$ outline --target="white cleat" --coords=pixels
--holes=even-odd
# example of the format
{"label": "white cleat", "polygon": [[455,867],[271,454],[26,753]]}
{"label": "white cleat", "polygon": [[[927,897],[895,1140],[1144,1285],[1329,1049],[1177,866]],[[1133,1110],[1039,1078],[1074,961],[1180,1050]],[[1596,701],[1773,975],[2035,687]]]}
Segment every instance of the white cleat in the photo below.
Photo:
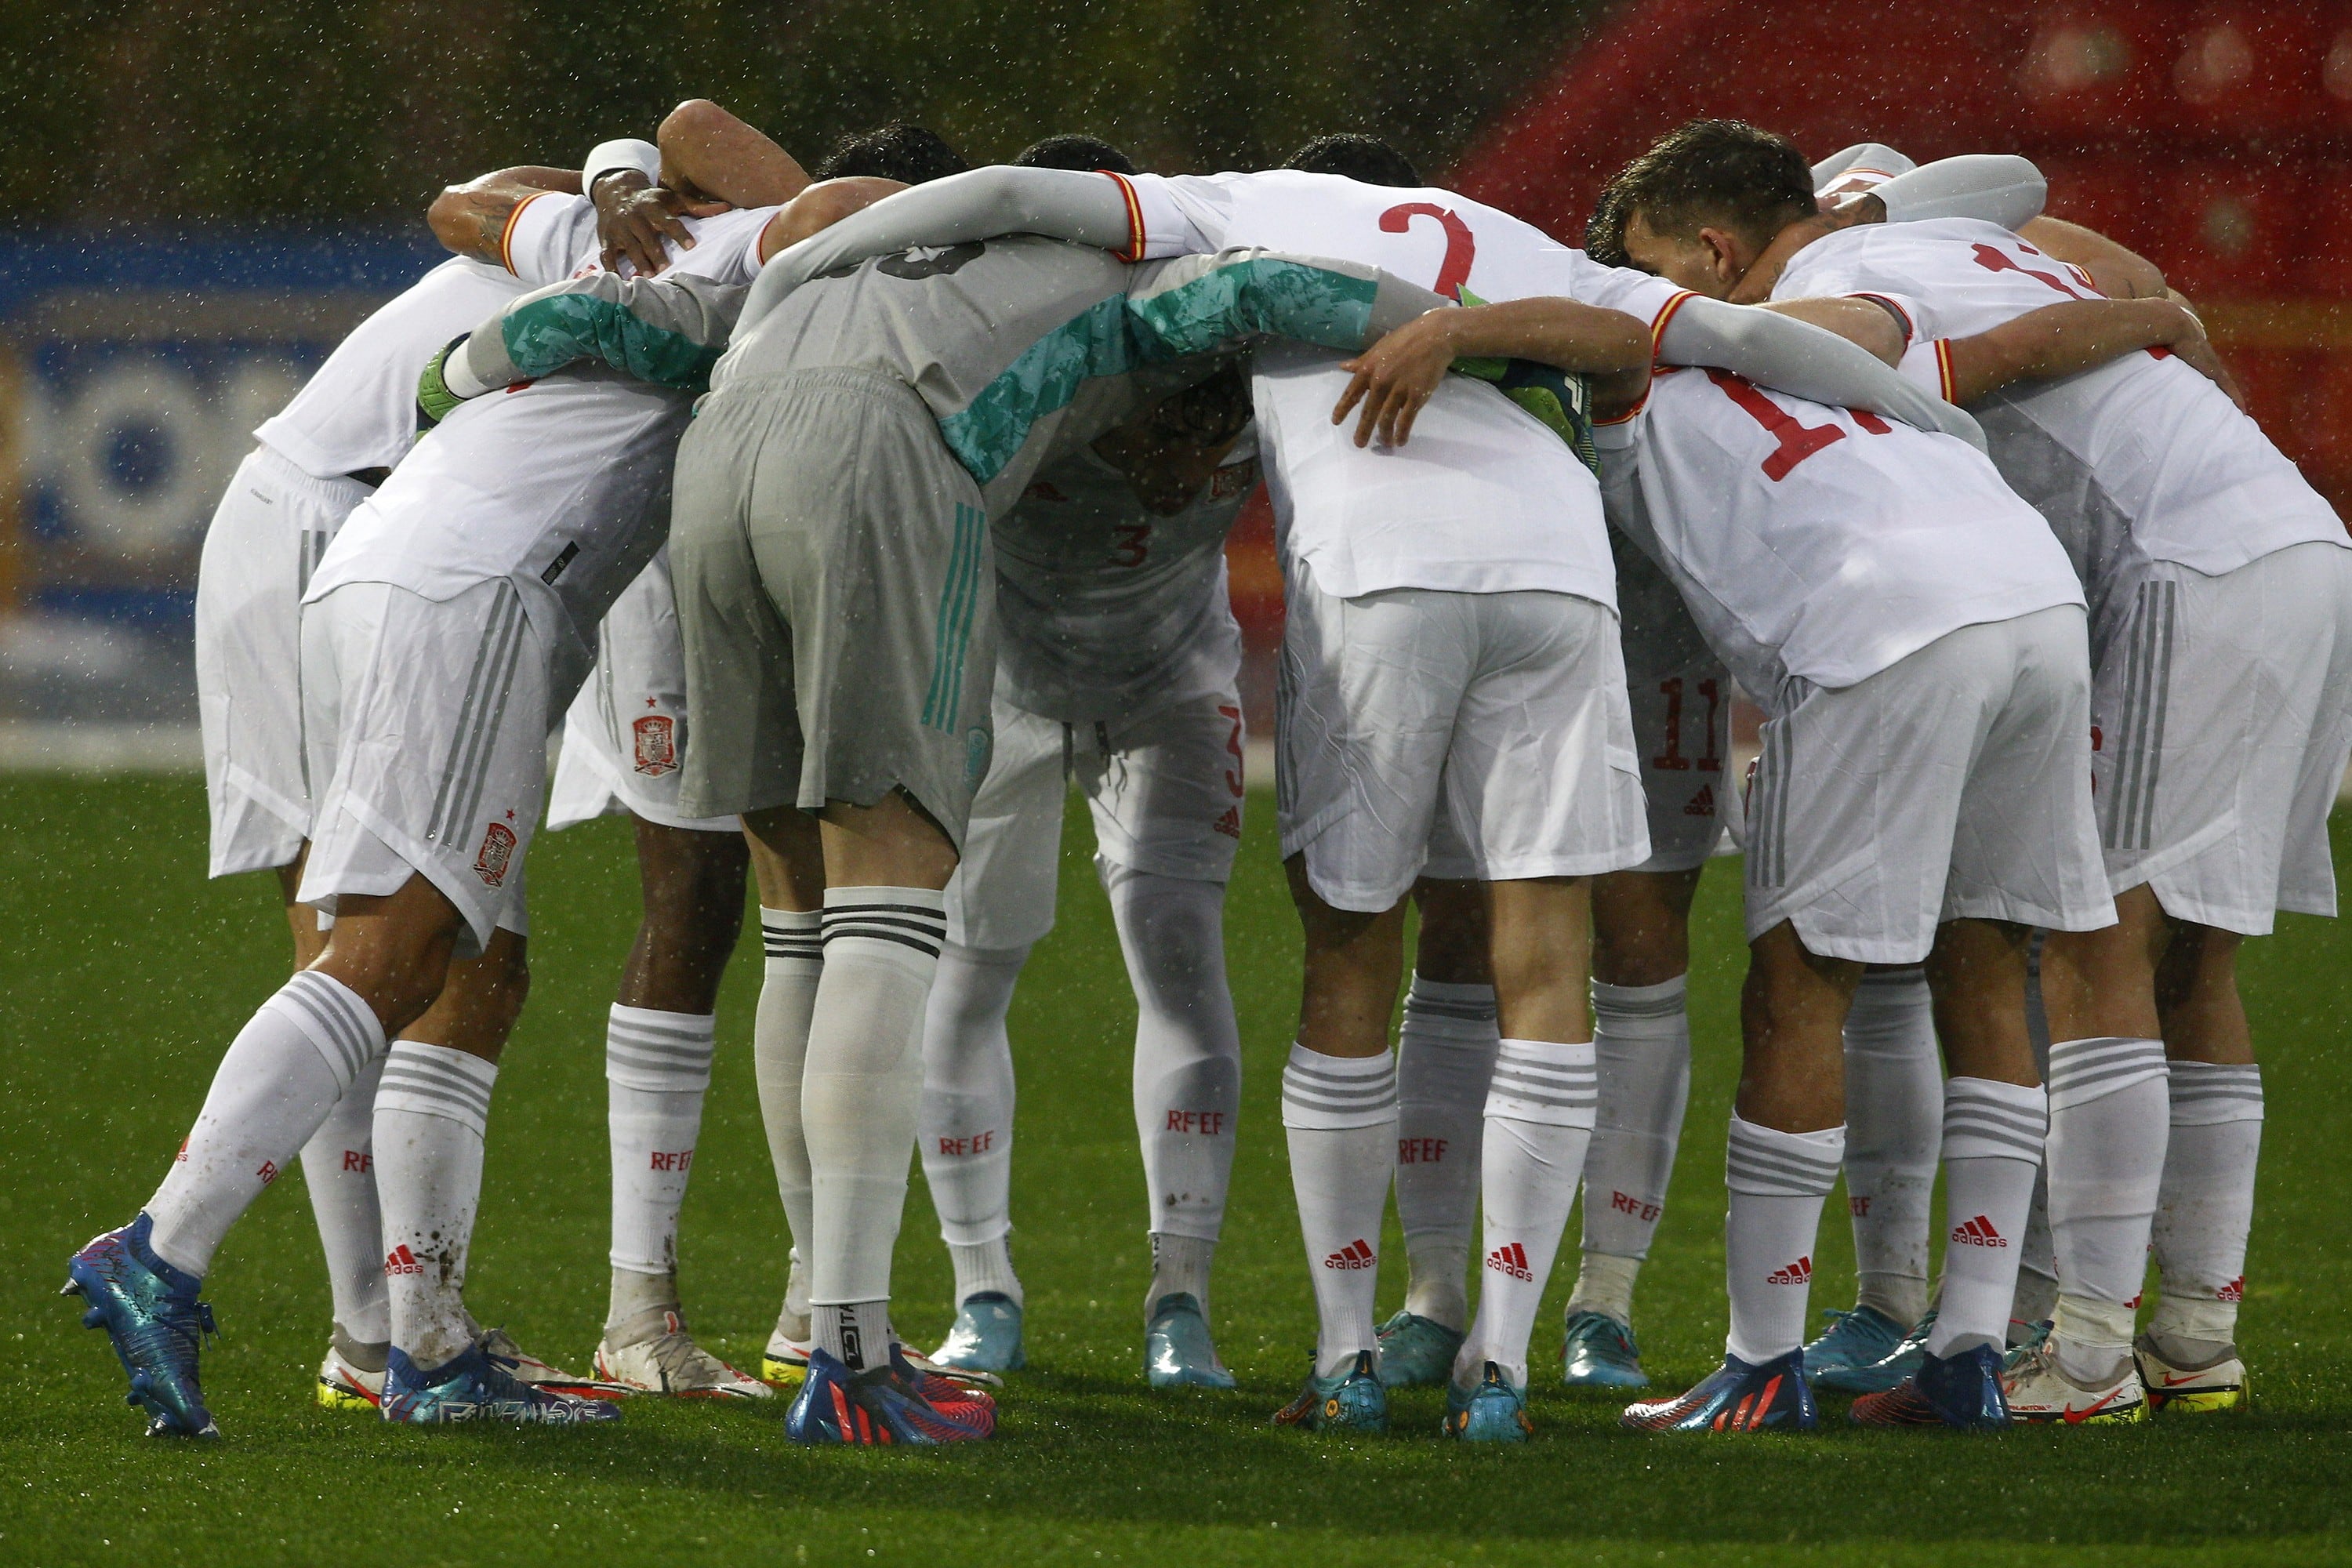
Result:
{"label": "white cleat", "polygon": [[388,1344],[366,1345],[348,1339],[339,1328],[332,1335],[317,1376],[316,1399],[320,1409],[376,1411],[380,1408],[385,1374],[384,1368]]}
{"label": "white cleat", "polygon": [[2134,1362],[2126,1355],[2118,1373],[2108,1381],[2085,1384],[2070,1376],[2059,1363],[2054,1340],[2045,1340],[2011,1352],[2002,1373],[2002,1391],[2012,1422],[2077,1425],[2136,1423],[2147,1419],[2148,1407],[2146,1392]]}
{"label": "white cleat", "polygon": [[690,1336],[679,1313],[666,1310],[660,1314],[660,1333],[616,1348],[608,1336],[595,1352],[594,1369],[598,1378],[639,1392],[682,1397],[721,1398],[770,1398],[774,1392],[766,1383],[747,1376],[698,1346]]}
{"label": "white cleat", "polygon": [[2250,1402],[2247,1371],[2233,1344],[2223,1347],[2218,1354],[2173,1363],[2156,1336],[2143,1332],[2134,1343],[2134,1357],[2151,1407],[2158,1412],[2202,1413],[2245,1408]]}
{"label": "white cleat", "polygon": [[634,1391],[625,1384],[572,1374],[523,1350],[509,1332],[499,1327],[485,1331],[478,1342],[487,1354],[506,1364],[509,1374],[519,1381],[555,1394],[582,1398],[619,1399]]}
{"label": "white cleat", "polygon": [[808,1314],[793,1312],[788,1308],[781,1313],[763,1352],[761,1377],[771,1385],[797,1385],[805,1379],[812,1345],[812,1327]]}

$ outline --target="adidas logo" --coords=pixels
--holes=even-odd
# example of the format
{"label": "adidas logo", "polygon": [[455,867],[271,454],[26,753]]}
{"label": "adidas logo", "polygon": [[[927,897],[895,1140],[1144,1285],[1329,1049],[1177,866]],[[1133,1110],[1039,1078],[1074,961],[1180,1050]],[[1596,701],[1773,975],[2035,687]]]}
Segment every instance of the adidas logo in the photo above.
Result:
{"label": "adidas logo", "polygon": [[1800,1258],[1769,1275],[1765,1282],[1769,1285],[1798,1286],[1809,1285],[1812,1271],[1810,1256]]}
{"label": "adidas logo", "polygon": [[1695,816],[1713,816],[1717,815],[1717,806],[1711,785],[1702,787],[1689,801],[1684,808],[1684,814]]}
{"label": "adidas logo", "polygon": [[1242,826],[1239,807],[1230,805],[1213,826],[1213,831],[1238,840],[1242,836]]}
{"label": "adidas logo", "polygon": [[1351,1270],[1377,1268],[1377,1255],[1365,1239],[1358,1238],[1341,1249],[1328,1256],[1322,1263],[1326,1268]]}
{"label": "adidas logo", "polygon": [[1533,1282],[1533,1277],[1523,1246],[1515,1241],[1488,1253],[1484,1267],[1525,1282]]}
{"label": "adidas logo", "polygon": [[1993,1248],[2008,1248],[2010,1242],[2001,1237],[1987,1216],[1980,1215],[1950,1230],[1949,1240],[1952,1244]]}
{"label": "adidas logo", "polygon": [[415,1275],[423,1273],[423,1267],[404,1243],[397,1246],[386,1255],[383,1268],[386,1275]]}
{"label": "adidas logo", "polygon": [[2215,1300],[2221,1302],[2242,1302],[2244,1291],[2244,1279],[2242,1274],[2221,1288],[2216,1294]]}

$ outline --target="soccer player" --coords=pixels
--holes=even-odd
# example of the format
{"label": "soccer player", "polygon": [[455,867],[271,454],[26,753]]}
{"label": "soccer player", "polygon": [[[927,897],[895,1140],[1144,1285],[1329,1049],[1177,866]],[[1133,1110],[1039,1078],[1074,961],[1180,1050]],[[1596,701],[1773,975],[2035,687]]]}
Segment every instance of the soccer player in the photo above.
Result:
{"label": "soccer player", "polygon": [[[1477,387],[1442,388],[1430,439],[1410,452],[1368,451],[1337,428],[1328,410],[1349,380],[1328,358],[1288,349],[1257,357],[1255,395],[1292,579],[1279,809],[1310,952],[1300,1042],[1286,1079],[1286,1121],[1322,1324],[1315,1368],[1284,1421],[1377,1426],[1386,1421],[1370,1310],[1379,1215],[1396,1156],[1396,1089],[1385,1047],[1403,898],[1420,872],[1497,884],[1490,944],[1504,971],[1503,1027],[1518,1045],[1500,1096],[1517,1152],[1487,1167],[1490,1242],[1530,1210],[1529,1237],[1564,1220],[1593,1115],[1591,1041],[1584,1016],[1583,874],[1643,858],[1633,784],[1605,759],[1631,754],[1613,621],[1613,588],[1592,478],[1543,426]],[[1308,172],[1108,182],[1042,172],[985,171],[896,199],[835,230],[793,265],[808,270],[910,237],[941,244],[1014,228],[1101,239],[1131,224],[1131,243],[1158,254],[1244,240],[1308,247],[1408,270],[1481,297],[1672,289],[1633,273],[1609,274],[1506,216],[1428,188],[1384,189],[1370,181],[1412,182],[1410,164],[1370,138],[1329,138],[1301,152]],[[1867,356],[1789,321],[1703,311],[1680,330],[1696,352],[1762,365],[1766,341],[1796,345],[1794,375],[1877,394],[1915,416],[1935,405],[1894,392]],[[1648,349],[1612,312],[1588,309],[1578,320],[1589,368],[1639,374]],[[1488,1294],[1496,1345],[1524,1340],[1541,1286]],[[1524,1435],[1517,1375],[1496,1372],[1493,1419],[1466,1422],[1474,1435]],[[1457,1416],[1478,1392],[1456,1380]],[[1552,403],[1570,429],[1582,409]],[[1470,1359],[1471,1384],[1492,1356]]]}
{"label": "soccer player", "polygon": [[[2050,1209],[2060,1289],[2049,1341],[2019,1355],[2008,1376],[2011,1405],[2020,1419],[2078,1422],[2138,1419],[2148,1403],[2210,1410],[2242,1404],[2246,1373],[2233,1340],[2262,1116],[2260,1079],[2236,987],[2234,952],[2242,937],[2268,932],[2276,909],[2334,912],[2325,823],[2352,738],[2352,561],[2340,521],[2214,380],[2181,362],[2210,356],[2196,336],[2171,345],[2171,359],[2133,353],[2088,375],[2003,387],[1970,358],[1969,341],[2057,300],[2098,297],[2088,278],[2033,244],[1984,226],[1947,223],[1893,229],[1860,226],[1814,240],[1789,259],[1774,291],[1882,296],[1904,322],[1921,369],[1984,408],[2004,475],[2049,518],[2079,570],[2093,614],[2095,767],[2107,870],[2121,920],[2110,931],[2052,934],[2042,966],[2052,1025]],[[2147,1332],[2134,1336],[2150,1235],[2165,1289]]]}

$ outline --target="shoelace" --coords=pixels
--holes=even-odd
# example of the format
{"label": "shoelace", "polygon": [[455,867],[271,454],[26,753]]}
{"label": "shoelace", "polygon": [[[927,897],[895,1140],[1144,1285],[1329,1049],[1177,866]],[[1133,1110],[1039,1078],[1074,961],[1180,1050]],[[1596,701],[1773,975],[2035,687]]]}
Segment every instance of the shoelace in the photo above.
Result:
{"label": "shoelace", "polygon": [[147,1331],[170,1337],[176,1360],[192,1360],[199,1354],[204,1339],[217,1336],[216,1322],[209,1304],[202,1301],[185,1302],[168,1300],[145,1326]]}
{"label": "shoelace", "polygon": [[653,1342],[648,1353],[667,1385],[709,1386],[730,1379],[730,1373],[724,1363],[706,1351],[684,1332],[665,1334]]}

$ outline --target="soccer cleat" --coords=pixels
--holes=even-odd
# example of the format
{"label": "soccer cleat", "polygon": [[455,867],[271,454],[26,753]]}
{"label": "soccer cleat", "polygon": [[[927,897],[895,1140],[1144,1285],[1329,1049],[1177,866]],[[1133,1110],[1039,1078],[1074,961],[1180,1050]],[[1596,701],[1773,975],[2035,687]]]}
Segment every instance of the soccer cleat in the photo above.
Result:
{"label": "soccer cleat", "polygon": [[2046,1341],[2013,1351],[2007,1359],[2002,1377],[2002,1391],[2012,1422],[2041,1424],[2123,1424],[2143,1421],[2148,1413],[2146,1393],[2133,1359],[2126,1355],[2117,1374],[2108,1381],[2088,1386],[2074,1380],[2060,1365],[2054,1342]]}
{"label": "soccer cleat", "polygon": [[1312,1431],[1333,1430],[1381,1433],[1387,1429],[1387,1392],[1374,1368],[1373,1352],[1360,1352],[1349,1370],[1329,1377],[1310,1374],[1297,1397],[1272,1416],[1275,1425],[1302,1426]]}
{"label": "soccer cleat", "polygon": [[785,1431],[794,1441],[814,1445],[866,1446],[930,1446],[990,1438],[995,1428],[995,1408],[990,1395],[918,1373],[893,1344],[888,1361],[854,1373],[828,1352],[813,1348],[801,1388],[786,1413]]}
{"label": "soccer cleat", "polygon": [[1849,1410],[1850,1422],[1865,1426],[1940,1425],[1968,1430],[2000,1429],[2011,1424],[2001,1385],[2002,1352],[1987,1344],[1943,1357],[1925,1356],[1919,1368],[1894,1389],[1858,1397]]}
{"label": "soccer cleat", "polygon": [[518,1381],[562,1397],[611,1400],[625,1397],[633,1390],[626,1384],[570,1373],[526,1352],[502,1327],[485,1330],[478,1342],[483,1352],[502,1364],[503,1370]]}
{"label": "soccer cleat", "polygon": [[1023,1338],[1023,1308],[1004,1293],[982,1290],[964,1300],[948,1336],[929,1360],[943,1370],[995,1373],[1022,1370],[1026,1364]]}
{"label": "soccer cleat", "polygon": [[1153,1388],[1200,1387],[1228,1390],[1237,1387],[1237,1380],[1217,1356],[1199,1300],[1187,1291],[1162,1296],[1155,1305],[1148,1322],[1144,1363],[1148,1383]]}
{"label": "soccer cleat", "polygon": [[147,1436],[219,1436],[217,1427],[204,1403],[198,1376],[202,1337],[217,1332],[209,1305],[196,1299],[201,1281],[163,1261],[151,1247],[152,1218],[142,1211],[130,1226],[98,1236],[68,1259],[68,1280],[60,1293],[81,1298],[88,1305],[80,1319],[85,1328],[104,1329],[129,1378],[127,1403],[148,1412]]}
{"label": "soccer cleat", "polygon": [[1524,1394],[1510,1384],[1496,1363],[1485,1363],[1481,1381],[1475,1388],[1465,1391],[1448,1383],[1446,1413],[1441,1427],[1442,1435],[1465,1442],[1491,1443],[1518,1443],[1527,1441],[1534,1428],[1526,1412]]}
{"label": "soccer cleat", "polygon": [[1562,1355],[1563,1380],[1570,1387],[1637,1388],[1648,1386],[1650,1380],[1641,1365],[1638,1348],[1630,1327],[1601,1312],[1584,1309],[1568,1316]]}
{"label": "soccer cleat", "polygon": [[348,1339],[340,1328],[335,1330],[316,1377],[316,1401],[321,1409],[377,1411],[382,1402],[388,1344],[366,1344]]}
{"label": "soccer cleat", "polygon": [[1684,1431],[1750,1432],[1769,1430],[1812,1430],[1818,1423],[1817,1410],[1804,1374],[1803,1352],[1799,1349],[1755,1366],[1727,1353],[1721,1367],[1686,1393],[1673,1399],[1639,1402],[1625,1407],[1620,1425],[1628,1428],[1654,1432]]}
{"label": "soccer cleat", "polygon": [[1804,1346],[1808,1375],[1818,1387],[1835,1388],[1842,1386],[1831,1374],[1870,1367],[1894,1352],[1906,1337],[1906,1326],[1873,1307],[1860,1305],[1849,1310],[1828,1309],[1822,1313],[1831,1325],[1822,1334]]}
{"label": "soccer cleat", "polygon": [[1466,1335],[1428,1318],[1400,1310],[1376,1331],[1380,1349],[1380,1380],[1391,1388],[1437,1386],[1449,1384],[1454,1362]]}
{"label": "soccer cleat", "polygon": [[[1884,1392],[1895,1388],[1916,1372],[1926,1358],[1925,1345],[1928,1332],[1937,1320],[1937,1311],[1932,1308],[1883,1355],[1873,1362],[1830,1366],[1812,1378],[1821,1387],[1853,1394]],[[1811,1350],[1808,1346],[1808,1373],[1811,1373]],[[1835,1335],[1834,1328],[1825,1339]]]}
{"label": "soccer cleat", "polygon": [[514,1363],[490,1351],[487,1337],[441,1366],[428,1370],[418,1369],[396,1345],[388,1351],[381,1412],[386,1422],[419,1425],[499,1422],[520,1425],[578,1426],[619,1420],[623,1415],[617,1405],[606,1400],[572,1396],[522,1380],[513,1369]]}
{"label": "soccer cleat", "polygon": [[2189,1364],[2178,1364],[2169,1360],[2153,1335],[2143,1332],[2134,1343],[2134,1358],[2151,1409],[2157,1412],[2205,1413],[2244,1408],[2250,1402],[2247,1371],[2233,1344],[2210,1358],[2191,1359]]}
{"label": "soccer cleat", "polygon": [[748,1377],[700,1347],[689,1335],[680,1313],[664,1308],[654,1321],[629,1328],[659,1328],[659,1332],[626,1344],[614,1346],[609,1334],[596,1350],[593,1364],[597,1378],[637,1392],[700,1398],[770,1398],[774,1393],[765,1383]]}
{"label": "soccer cleat", "polygon": [[782,1311],[764,1349],[761,1374],[763,1380],[774,1385],[798,1384],[805,1374],[812,1342],[812,1328],[808,1316],[787,1310]]}

